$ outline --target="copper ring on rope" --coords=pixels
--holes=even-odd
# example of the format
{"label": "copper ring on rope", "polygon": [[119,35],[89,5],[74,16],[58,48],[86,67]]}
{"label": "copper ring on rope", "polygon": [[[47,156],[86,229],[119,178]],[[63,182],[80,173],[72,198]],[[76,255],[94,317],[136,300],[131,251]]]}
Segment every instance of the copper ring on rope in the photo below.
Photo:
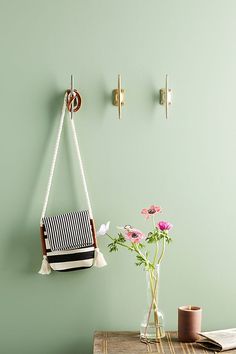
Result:
{"label": "copper ring on rope", "polygon": [[80,109],[82,101],[81,97],[79,93],[75,88],[73,91],[73,95],[71,94],[71,90],[69,89],[65,92],[67,92],[67,99],[66,103],[68,111],[71,112],[73,106],[73,112],[77,112]]}

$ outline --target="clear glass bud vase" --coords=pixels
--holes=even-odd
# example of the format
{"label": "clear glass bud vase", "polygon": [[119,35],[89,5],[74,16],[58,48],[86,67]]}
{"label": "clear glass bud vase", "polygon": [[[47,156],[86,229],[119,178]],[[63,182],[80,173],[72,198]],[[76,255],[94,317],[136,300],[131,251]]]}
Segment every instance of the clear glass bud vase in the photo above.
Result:
{"label": "clear glass bud vase", "polygon": [[164,324],[164,320],[163,315],[159,309],[158,303],[159,297],[159,272],[160,274],[159,268],[160,268],[158,264],[155,269],[146,271],[147,294],[148,304],[143,321],[142,321],[140,329],[140,340],[145,343],[158,342],[161,338],[165,337]]}

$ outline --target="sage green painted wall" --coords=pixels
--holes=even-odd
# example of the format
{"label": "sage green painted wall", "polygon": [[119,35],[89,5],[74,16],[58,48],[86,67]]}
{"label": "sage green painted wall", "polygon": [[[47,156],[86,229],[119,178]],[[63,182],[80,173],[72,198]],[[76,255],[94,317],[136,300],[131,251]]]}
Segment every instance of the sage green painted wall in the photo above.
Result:
{"label": "sage green painted wall", "polygon": [[[93,330],[138,330],[145,303],[145,282],[143,272],[134,266],[132,255],[122,251],[115,255],[108,254],[105,239],[99,243],[110,264],[106,268],[63,274],[55,273],[48,277],[36,275],[41,259],[38,226],[64,91],[68,87],[70,72],[79,80],[78,87],[83,97],[83,106],[76,119],[76,123],[97,225],[110,219],[113,232],[118,224],[129,223],[147,231],[147,226],[139,214],[142,207],[158,202],[165,210],[163,217],[174,223],[174,242],[169,248],[161,272],[161,307],[165,314],[167,329],[177,329],[177,307],[186,303],[202,305],[204,309],[203,328],[212,329],[235,326],[235,303],[236,293],[235,270],[235,190],[236,172],[235,161],[236,139],[235,77],[236,73],[235,19],[236,5],[235,0],[173,0],[157,1],[125,0],[18,1],[0,0],[1,58],[0,74],[1,110],[1,224],[0,253],[1,309],[0,354],[91,354]],[[49,207],[50,214],[83,208],[85,204],[75,157],[68,130],[63,133],[63,141]],[[170,75],[174,98],[170,119],[165,121],[163,108],[158,103],[158,91],[163,86],[165,72]],[[126,97],[123,119],[118,121],[116,108],[111,105],[111,92],[116,86],[118,72],[122,74]]]}

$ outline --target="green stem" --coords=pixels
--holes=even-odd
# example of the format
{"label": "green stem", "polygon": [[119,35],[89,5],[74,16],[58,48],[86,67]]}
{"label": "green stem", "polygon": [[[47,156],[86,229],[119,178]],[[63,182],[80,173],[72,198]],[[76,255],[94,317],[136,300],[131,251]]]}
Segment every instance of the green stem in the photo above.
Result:
{"label": "green stem", "polygon": [[[155,252],[153,262],[154,268],[155,266],[158,254],[158,241],[156,241]],[[154,215],[152,221],[153,219],[153,225],[154,231],[152,232],[156,232],[155,220]]]}
{"label": "green stem", "polygon": [[[124,247],[132,251],[133,251],[133,248],[130,247],[120,242],[116,241],[117,245],[118,243],[119,245]],[[110,236],[110,235],[106,233],[106,234],[114,243],[115,240],[116,239]]]}
{"label": "green stem", "polygon": [[[138,248],[138,246],[134,243],[133,242],[133,247],[128,246],[123,243],[122,243],[118,241],[116,241],[117,244],[128,249],[132,251],[134,251],[140,255],[147,263],[149,263],[148,259],[145,256]],[[114,242],[116,239],[112,237],[108,234],[106,233],[107,236]]]}
{"label": "green stem", "polygon": [[156,231],[155,220],[154,214],[152,218],[153,223],[153,227],[154,233]]}
{"label": "green stem", "polygon": [[[152,295],[153,309],[156,310],[157,308],[156,297],[157,281],[159,279],[155,279],[154,272],[152,269],[150,272],[149,270],[149,275],[151,291]],[[155,285],[153,284],[154,282],[154,278],[155,280]]]}
{"label": "green stem", "polygon": [[147,259],[143,253],[139,250],[138,246],[134,243],[133,242],[133,247],[136,253],[137,253],[147,262],[145,263],[149,263],[148,259]]}
{"label": "green stem", "polygon": [[[150,307],[149,319],[147,320],[150,321],[150,316],[151,310],[153,307],[153,312],[155,325],[156,329],[156,339],[158,339],[159,335],[158,336],[159,328],[159,324],[158,311],[157,294],[158,276],[158,272],[156,275],[156,279],[155,277],[153,269],[152,271],[149,271],[150,286],[151,290],[152,299]],[[155,278],[155,283],[154,281]]]}
{"label": "green stem", "polygon": [[153,264],[155,268],[155,266],[158,254],[158,241],[156,241],[155,253],[154,255]]}
{"label": "green stem", "polygon": [[161,254],[157,263],[160,264],[163,258],[165,252],[165,248],[166,242],[165,241],[165,237],[163,237],[163,245]]}

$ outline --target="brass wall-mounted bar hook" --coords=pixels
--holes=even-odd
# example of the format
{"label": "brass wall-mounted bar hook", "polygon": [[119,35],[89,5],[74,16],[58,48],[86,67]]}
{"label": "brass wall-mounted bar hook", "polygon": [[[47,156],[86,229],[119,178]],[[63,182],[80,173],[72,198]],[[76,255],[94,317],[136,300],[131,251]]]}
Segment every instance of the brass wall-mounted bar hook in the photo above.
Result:
{"label": "brass wall-mounted bar hook", "polygon": [[169,113],[169,107],[172,103],[172,91],[168,86],[168,76],[166,73],[165,88],[160,89],[160,104],[165,106],[165,110],[166,118],[167,120]]}
{"label": "brass wall-mounted bar hook", "polygon": [[124,89],[121,88],[121,76],[119,73],[118,78],[118,88],[113,90],[112,92],[113,94],[113,105],[114,105],[118,107],[118,116],[120,120],[121,118],[121,109],[124,104]]}

